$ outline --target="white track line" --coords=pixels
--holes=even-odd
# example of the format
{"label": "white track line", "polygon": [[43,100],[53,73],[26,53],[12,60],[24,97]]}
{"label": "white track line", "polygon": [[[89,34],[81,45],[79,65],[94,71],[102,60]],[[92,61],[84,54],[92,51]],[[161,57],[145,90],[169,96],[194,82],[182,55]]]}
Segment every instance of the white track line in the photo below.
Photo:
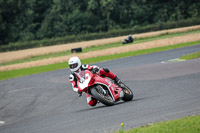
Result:
{"label": "white track line", "polygon": [[186,61],[184,59],[176,58],[175,59],[171,59],[167,61],[163,61],[160,63],[166,63],[175,62],[179,62]]}
{"label": "white track line", "polygon": [[6,123],[5,122],[5,121],[0,121],[0,126]]}

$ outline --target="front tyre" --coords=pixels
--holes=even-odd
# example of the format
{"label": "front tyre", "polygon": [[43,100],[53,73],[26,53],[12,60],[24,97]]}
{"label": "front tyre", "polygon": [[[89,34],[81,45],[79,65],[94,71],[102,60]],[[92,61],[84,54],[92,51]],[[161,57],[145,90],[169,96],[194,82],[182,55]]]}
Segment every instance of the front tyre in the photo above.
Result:
{"label": "front tyre", "polygon": [[91,89],[91,94],[98,100],[102,103],[107,106],[111,106],[114,105],[114,101],[110,95],[106,93],[107,94],[104,93],[105,91],[102,86],[98,85],[94,87]]}
{"label": "front tyre", "polygon": [[124,93],[124,98],[123,96],[122,100],[127,101],[131,101],[132,100],[134,96],[132,91],[129,87],[124,84],[123,83],[123,87],[122,85],[121,87]]}

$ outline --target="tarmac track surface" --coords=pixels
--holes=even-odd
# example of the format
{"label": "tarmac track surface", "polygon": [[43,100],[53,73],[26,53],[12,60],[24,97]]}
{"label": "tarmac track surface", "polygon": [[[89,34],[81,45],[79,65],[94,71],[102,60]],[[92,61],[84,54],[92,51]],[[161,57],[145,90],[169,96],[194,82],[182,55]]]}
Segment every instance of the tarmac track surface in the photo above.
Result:
{"label": "tarmac track surface", "polygon": [[180,62],[168,62],[168,60],[176,58],[189,53],[200,51],[200,45],[194,46],[139,56],[98,63],[96,65],[103,67],[107,67],[113,72],[118,75],[118,77],[132,89],[135,95],[134,100],[129,102],[118,102],[115,106],[107,107],[100,103],[95,107],[91,107],[87,105],[85,95],[79,98],[77,94],[72,91],[71,85],[68,81],[69,69],[61,70],[27,76],[3,81],[0,82],[0,133],[83,133],[88,133],[92,132],[97,133],[110,132],[117,131],[123,121],[126,129],[132,128],[155,122],[180,118],[189,115],[200,115],[200,59]]}

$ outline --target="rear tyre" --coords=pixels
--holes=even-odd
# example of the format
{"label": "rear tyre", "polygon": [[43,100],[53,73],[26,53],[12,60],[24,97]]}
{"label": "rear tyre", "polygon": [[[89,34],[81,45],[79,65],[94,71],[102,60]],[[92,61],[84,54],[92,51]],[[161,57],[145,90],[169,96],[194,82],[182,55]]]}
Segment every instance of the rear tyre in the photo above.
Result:
{"label": "rear tyre", "polygon": [[91,89],[91,94],[98,100],[102,103],[107,106],[111,106],[114,105],[114,101],[110,95],[108,94],[103,93],[106,92],[103,88],[102,86],[98,85],[96,86],[95,87]]}
{"label": "rear tyre", "polygon": [[121,87],[124,93],[124,98],[123,96],[122,100],[127,101],[131,101],[132,100],[134,96],[132,91],[129,87],[124,84],[123,85],[122,87]]}

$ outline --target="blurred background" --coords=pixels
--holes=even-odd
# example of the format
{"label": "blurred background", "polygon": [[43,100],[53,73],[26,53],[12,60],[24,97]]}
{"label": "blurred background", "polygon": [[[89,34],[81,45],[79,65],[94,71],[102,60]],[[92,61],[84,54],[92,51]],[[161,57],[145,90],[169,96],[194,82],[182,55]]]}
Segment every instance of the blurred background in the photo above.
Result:
{"label": "blurred background", "polygon": [[[174,28],[200,24],[200,0],[125,0],[0,0],[0,47],[1,51],[9,51],[17,49],[22,49],[57,44],[102,38],[124,35],[131,33],[136,33],[152,31],[164,29]],[[35,41],[33,40],[43,40],[41,41]],[[14,45],[16,47],[10,47]]]}

